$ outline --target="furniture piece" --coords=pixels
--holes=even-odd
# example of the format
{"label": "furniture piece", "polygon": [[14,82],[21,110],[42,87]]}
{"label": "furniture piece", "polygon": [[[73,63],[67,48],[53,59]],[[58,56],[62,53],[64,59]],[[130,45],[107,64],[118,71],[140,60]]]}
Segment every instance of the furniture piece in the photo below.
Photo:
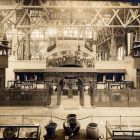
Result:
{"label": "furniture piece", "polygon": [[0,125],[0,131],[1,129],[0,133],[3,133],[1,134],[0,135],[0,136],[4,136],[2,137],[0,137],[0,140],[6,139],[7,140],[40,140],[40,133],[41,135],[40,125],[36,124],[21,124],[17,125],[18,124],[14,125]]}

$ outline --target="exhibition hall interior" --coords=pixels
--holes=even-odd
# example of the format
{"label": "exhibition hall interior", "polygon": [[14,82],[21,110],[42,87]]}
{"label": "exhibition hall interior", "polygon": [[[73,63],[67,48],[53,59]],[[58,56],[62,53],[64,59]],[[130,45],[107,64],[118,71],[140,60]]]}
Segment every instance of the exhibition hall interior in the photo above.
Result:
{"label": "exhibition hall interior", "polygon": [[112,1],[106,0],[15,0],[0,0],[0,140],[93,140],[140,140],[140,0],[117,0]]}

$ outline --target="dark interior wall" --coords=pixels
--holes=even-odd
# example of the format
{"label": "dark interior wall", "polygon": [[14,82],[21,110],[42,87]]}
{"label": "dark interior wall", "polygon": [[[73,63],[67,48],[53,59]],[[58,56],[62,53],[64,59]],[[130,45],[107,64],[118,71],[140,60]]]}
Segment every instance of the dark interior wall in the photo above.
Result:
{"label": "dark interior wall", "polygon": [[5,86],[5,68],[0,68],[0,88],[4,88]]}
{"label": "dark interior wall", "polygon": [[137,88],[140,89],[140,69],[137,69]]}

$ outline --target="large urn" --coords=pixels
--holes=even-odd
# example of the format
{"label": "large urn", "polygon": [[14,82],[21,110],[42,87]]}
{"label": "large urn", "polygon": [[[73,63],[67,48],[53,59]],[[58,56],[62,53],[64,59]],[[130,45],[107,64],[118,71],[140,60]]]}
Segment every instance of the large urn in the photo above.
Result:
{"label": "large urn", "polygon": [[99,130],[98,125],[95,123],[89,123],[87,126],[86,130],[87,138],[91,139],[98,140],[101,138],[101,134]]}
{"label": "large urn", "polygon": [[45,128],[47,132],[48,133],[44,136],[48,138],[53,138],[55,136],[55,132],[57,125],[55,122],[51,121],[50,120],[49,124],[46,125]]}
{"label": "large urn", "polygon": [[65,134],[71,137],[75,135],[79,132],[80,128],[80,124],[76,117],[76,114],[69,114],[68,113],[67,118],[63,124],[63,129],[64,127]]}

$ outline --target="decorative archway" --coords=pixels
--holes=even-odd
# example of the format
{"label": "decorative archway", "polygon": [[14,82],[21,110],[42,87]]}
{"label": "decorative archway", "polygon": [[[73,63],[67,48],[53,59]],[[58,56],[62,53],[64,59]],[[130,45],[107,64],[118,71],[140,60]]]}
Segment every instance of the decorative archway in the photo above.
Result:
{"label": "decorative archway", "polygon": [[67,95],[68,93],[68,98],[73,98],[73,89],[72,85],[73,86],[76,81],[77,83],[77,92],[79,92],[79,97],[81,106],[85,105],[84,104],[84,80],[79,77],[69,77],[69,78],[65,76],[61,77],[60,79],[60,77],[56,80],[58,80],[57,83],[57,105],[60,105],[61,103],[61,95],[62,97],[61,93],[62,93],[64,89],[63,88],[65,87],[65,83],[66,83],[68,88],[68,92]]}

